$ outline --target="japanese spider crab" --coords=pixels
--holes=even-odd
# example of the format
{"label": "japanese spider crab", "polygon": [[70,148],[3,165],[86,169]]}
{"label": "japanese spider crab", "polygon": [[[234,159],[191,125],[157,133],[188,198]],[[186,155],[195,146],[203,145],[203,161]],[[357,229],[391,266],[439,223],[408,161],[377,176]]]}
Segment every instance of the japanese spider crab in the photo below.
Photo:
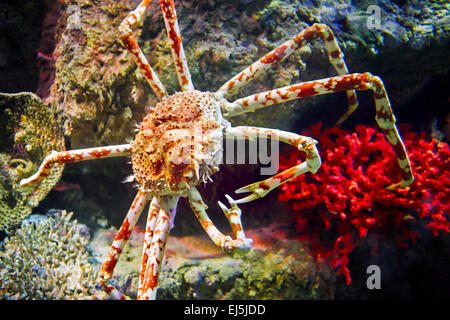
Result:
{"label": "japanese spider crab", "polygon": [[[191,207],[202,226],[214,243],[228,253],[249,251],[253,241],[245,236],[241,222],[241,212],[237,205],[262,197],[281,184],[301,174],[308,172],[315,173],[322,163],[313,138],[278,130],[243,126],[233,128],[226,119],[256,109],[294,99],[342,91],[347,91],[349,110],[339,119],[339,123],[345,120],[357,107],[356,90],[373,90],[376,109],[376,121],[395,150],[402,173],[402,180],[388,188],[392,189],[409,185],[414,179],[407,153],[395,123],[395,119],[382,80],[368,73],[349,74],[341,51],[331,30],[325,25],[313,24],[254,63],[227,82],[216,92],[201,92],[194,89],[183,48],[173,0],[160,0],[178,78],[182,91],[169,95],[148,62],[133,36],[132,31],[140,22],[151,0],[143,0],[136,9],[128,14],[119,27],[120,37],[125,47],[135,59],[138,66],[160,101],[143,120],[133,142],[129,144],[91,148],[52,153],[45,158],[37,173],[21,181],[21,185],[29,185],[47,176],[52,165],[94,159],[131,155],[134,176],[140,187],[137,194],[101,268],[99,280],[106,292],[114,299],[128,299],[109,282],[121,252],[146,204],[150,202],[144,242],[137,299],[152,299],[156,297],[157,284],[167,238],[174,218],[179,197],[188,197]],[[245,197],[236,201],[227,195],[230,209],[218,201],[231,226],[233,238],[220,232],[211,221],[206,212],[207,208],[196,186],[217,171],[222,157],[222,137],[253,139],[260,135],[264,135],[292,145],[306,153],[306,161],[264,180],[238,189],[236,193],[251,193]],[[306,44],[321,37],[329,59],[339,76],[296,84],[246,97],[230,102],[225,99],[226,95],[240,88]]]}

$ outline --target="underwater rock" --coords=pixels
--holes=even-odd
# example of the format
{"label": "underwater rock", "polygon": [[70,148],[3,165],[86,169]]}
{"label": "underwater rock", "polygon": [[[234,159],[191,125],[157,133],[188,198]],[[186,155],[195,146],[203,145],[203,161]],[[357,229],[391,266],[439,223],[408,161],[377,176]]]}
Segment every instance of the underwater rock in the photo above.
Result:
{"label": "underwater rock", "polygon": [[158,293],[158,299],[236,299],[240,300],[257,299],[268,299],[272,300],[285,299],[323,299],[332,298],[330,278],[326,279],[325,274],[305,251],[300,243],[295,241],[288,241],[281,247],[274,247],[266,251],[254,249],[244,256],[227,256],[204,259],[193,259],[188,261],[175,263],[171,254],[167,253],[167,262],[163,265]]}
{"label": "underwater rock", "polygon": [[[256,299],[320,299],[331,298],[325,294],[324,286],[320,281],[320,277],[307,261],[298,258],[301,254],[294,257],[284,250],[263,252],[258,250],[252,250],[247,255],[240,257],[225,257],[212,259],[191,261],[180,264],[175,270],[167,269],[165,274],[162,270],[162,277],[158,293],[159,299],[237,299],[241,300]],[[170,262],[169,257],[166,267]]]}
{"label": "underwater rock", "polygon": [[36,94],[25,92],[16,94],[8,94],[0,93],[0,140],[0,230],[9,230],[18,224],[31,213],[31,209],[39,204],[58,181],[63,171],[64,165],[54,166],[51,170],[50,175],[40,182],[28,187],[20,186],[20,180],[29,176],[37,170],[45,156],[49,154],[52,150],[59,151],[65,150],[64,137],[61,128],[57,125],[53,115],[48,108]]}
{"label": "underwater rock", "polygon": [[56,43],[56,35],[61,23],[62,2],[54,0],[42,0],[45,4],[46,9],[45,11],[45,15],[42,22],[39,49],[37,56],[37,62],[36,64],[39,71],[39,81],[36,93],[43,99],[50,94],[50,87],[55,80],[55,63],[53,58],[53,54]]}
{"label": "underwater rock", "polygon": [[[270,239],[267,232],[263,237],[255,237],[255,247],[247,255],[230,257],[217,248],[207,236],[201,236],[169,237],[162,266],[157,299],[320,299],[333,298],[333,277],[326,267],[317,265],[312,258],[304,249],[300,242],[293,240]],[[112,282],[126,294],[135,297],[137,293],[137,286],[139,277],[143,238],[143,228],[136,227],[129,242],[124,249],[114,272]],[[96,259],[101,263],[116,233],[111,230],[99,230],[92,239],[89,247]],[[261,231],[248,231],[248,236],[252,237]]]}
{"label": "underwater rock", "polygon": [[[60,118],[64,125],[66,134],[71,134],[71,145],[75,148],[124,143],[126,139],[132,137],[135,121],[142,118],[143,109],[156,101],[143,77],[136,77],[135,65],[122,46],[118,37],[118,26],[128,12],[134,9],[138,2],[134,1],[104,1],[92,3],[87,1],[64,1],[62,9],[61,27],[57,31],[56,37],[57,41],[52,56],[55,66],[55,80],[50,89],[50,93],[44,100],[49,103],[58,111],[62,111],[65,116]],[[90,137],[88,145],[86,139],[86,135]]]}
{"label": "underwater rock", "polygon": [[89,234],[86,227],[71,219],[73,214],[65,211],[56,212],[50,217],[40,216],[36,218],[31,217],[23,221],[21,228],[17,230],[15,234],[5,239],[3,243],[4,251],[0,251],[0,299],[6,299],[88,299],[105,299],[106,295],[101,288],[96,287],[97,270],[88,262],[89,253],[84,249],[88,242]]}

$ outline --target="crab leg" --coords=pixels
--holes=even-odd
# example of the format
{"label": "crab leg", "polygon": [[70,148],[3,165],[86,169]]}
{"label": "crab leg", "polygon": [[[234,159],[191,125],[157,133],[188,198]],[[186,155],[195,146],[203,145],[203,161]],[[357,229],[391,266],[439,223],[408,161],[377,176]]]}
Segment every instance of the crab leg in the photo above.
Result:
{"label": "crab leg", "polygon": [[163,14],[166,28],[168,36],[170,41],[172,54],[174,61],[178,78],[182,91],[195,90],[192,82],[191,77],[181,39],[179,27],[175,9],[174,0],[160,0],[161,7]]}
{"label": "crab leg", "polygon": [[142,281],[142,286],[139,287],[138,299],[146,300],[150,299],[154,300],[156,296],[157,287],[159,274],[161,269],[161,264],[163,260],[165,247],[172,222],[176,212],[177,204],[179,197],[164,196],[158,199],[158,201],[160,208],[151,244],[149,250],[147,265],[142,276],[141,273]]}
{"label": "crab leg", "polygon": [[402,181],[387,187],[392,190],[400,187],[404,187],[410,184],[414,181],[411,164],[400,134],[395,124],[396,120],[391,107],[388,96],[383,83],[381,79],[369,73],[360,74],[356,73],[355,74],[333,77],[325,79],[301,83],[257,94],[237,100],[224,106],[225,113],[238,114],[250,111],[277,103],[305,97],[342,91],[351,89],[362,90],[372,90],[374,94],[376,113],[375,117],[376,121],[395,151],[402,174]]}
{"label": "crab leg", "polygon": [[126,156],[130,154],[131,150],[131,144],[125,144],[123,145],[109,146],[75,150],[58,152],[54,151],[47,156],[46,156],[37,172],[33,175],[20,181],[20,185],[24,186],[32,184],[37,182],[48,176],[53,163],[61,164],[102,158]]}
{"label": "crab leg", "polygon": [[141,266],[140,278],[139,287],[139,292],[141,292],[143,283],[143,278],[147,264],[148,259],[150,252],[150,248],[152,241],[155,228],[159,212],[160,212],[160,206],[158,202],[158,197],[153,197],[152,201],[149,208],[146,227],[145,232],[144,244],[143,248]]}
{"label": "crab leg", "polygon": [[153,69],[152,69],[142,51],[136,41],[132,33],[134,28],[141,22],[145,11],[152,0],[144,0],[139,4],[137,8],[129,13],[119,26],[120,37],[125,47],[133,56],[139,68],[160,101],[168,96],[166,90]]}
{"label": "crab leg", "polygon": [[[266,55],[262,58],[251,65],[223,85],[216,93],[220,98],[241,88],[254,79],[262,74],[274,65],[282,61],[289,56],[295,51],[312,41],[321,37],[324,41],[324,47],[327,53],[330,62],[339,75],[343,75],[348,74],[348,69],[344,60],[344,56],[330,28],[322,24],[315,24],[307,28]],[[348,111],[339,119],[338,123],[344,121],[358,106],[355,90],[346,90],[349,106]]]}
{"label": "crab leg", "polygon": [[229,195],[225,195],[225,196],[231,205],[231,208],[229,209],[222,203],[219,200],[218,203],[220,207],[224,213],[226,217],[229,222],[235,239],[246,239],[245,234],[243,230],[241,219],[241,211],[235,202]]}
{"label": "crab leg", "polygon": [[306,152],[306,161],[279,173],[270,178],[242,187],[234,192],[238,193],[253,192],[245,198],[234,200],[234,204],[239,204],[249,202],[259,198],[263,197],[272,190],[291,179],[292,179],[303,173],[310,172],[315,173],[319,168],[321,164],[320,156],[316,147],[317,141],[309,137],[299,135],[294,133],[273,129],[269,129],[253,127],[243,127],[226,128],[224,133],[226,137],[234,137],[248,139],[253,139],[259,137],[269,137],[292,145],[298,148],[298,150]]}
{"label": "crab leg", "polygon": [[228,209],[219,201],[219,205],[224,212],[231,225],[235,238],[234,240],[230,236],[226,236],[218,230],[210,219],[206,212],[207,206],[203,201],[201,195],[195,187],[191,187],[188,192],[189,203],[194,213],[206,232],[215,244],[227,253],[231,254],[235,252],[240,253],[245,253],[252,247],[252,239],[246,238],[242,228],[241,219],[241,212],[234,200],[227,196],[227,198],[230,202],[232,208]]}
{"label": "crab leg", "polygon": [[113,243],[108,252],[105,260],[102,265],[99,276],[100,283],[106,292],[109,294],[111,298],[121,300],[128,299],[128,297],[123,294],[110,284],[108,282],[112,275],[117,262],[125,244],[129,238],[134,227],[143,209],[151,197],[149,193],[142,190],[139,190],[133,202],[132,203],[127,215],[118,232]]}

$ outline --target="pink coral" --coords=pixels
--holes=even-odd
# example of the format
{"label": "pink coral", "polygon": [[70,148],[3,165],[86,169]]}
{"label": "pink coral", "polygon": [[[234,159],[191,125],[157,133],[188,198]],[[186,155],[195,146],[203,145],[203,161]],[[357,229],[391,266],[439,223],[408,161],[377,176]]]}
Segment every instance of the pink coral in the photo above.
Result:
{"label": "pink coral", "polygon": [[[326,261],[341,274],[345,275],[348,285],[351,281],[350,274],[347,266],[350,252],[371,234],[375,235],[373,243],[373,252],[376,253],[377,239],[394,239],[401,247],[415,242],[418,236],[417,223],[420,219],[425,221],[433,235],[438,235],[439,231],[450,232],[450,222],[448,217],[450,184],[449,171],[449,145],[435,140],[427,141],[425,133],[419,135],[407,129],[403,136],[404,142],[408,151],[416,179],[412,185],[392,191],[385,188],[391,184],[400,180],[400,173],[394,152],[384,136],[373,128],[359,125],[353,133],[337,128],[321,129],[321,123],[310,127],[308,135],[317,139],[323,163],[316,175],[302,175],[280,186],[279,200],[287,203],[296,216],[300,240],[307,242],[312,253],[318,261]],[[286,157],[281,158],[280,169],[285,169],[303,160],[299,152],[292,152]]]}

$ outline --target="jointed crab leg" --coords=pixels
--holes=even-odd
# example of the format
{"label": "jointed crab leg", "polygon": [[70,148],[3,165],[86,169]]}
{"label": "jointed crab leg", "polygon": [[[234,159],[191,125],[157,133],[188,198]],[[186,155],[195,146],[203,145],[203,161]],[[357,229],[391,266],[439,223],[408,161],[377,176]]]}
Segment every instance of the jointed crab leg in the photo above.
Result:
{"label": "jointed crab leg", "polygon": [[[348,70],[343,58],[344,56],[331,30],[326,25],[320,24],[314,24],[301,32],[251,65],[240,73],[224,84],[216,93],[219,97],[223,97],[228,94],[241,88],[252,80],[259,76],[274,65],[280,62],[289,56],[295,51],[310,42],[320,37],[323,38],[325,44],[324,46],[329,58],[329,60],[339,75],[343,75],[348,74]],[[347,93],[349,108],[347,112],[339,119],[339,123],[345,120],[357,107],[357,100],[355,90],[348,90]],[[236,115],[229,110],[228,116]]]}
{"label": "jointed crab leg", "polygon": [[55,163],[61,164],[102,158],[113,157],[126,156],[130,154],[131,150],[130,144],[125,144],[123,145],[109,146],[74,150],[58,152],[54,151],[47,156],[46,156],[37,172],[28,178],[21,180],[20,185],[24,186],[32,184],[37,182],[48,176],[50,173],[51,166]]}
{"label": "jointed crab leg", "polygon": [[246,238],[241,225],[241,212],[234,201],[229,197],[227,197],[231,204],[231,208],[227,209],[224,205],[219,202],[221,208],[227,217],[231,225],[235,238],[234,240],[230,236],[226,236],[217,229],[208,216],[206,212],[207,207],[198,191],[195,187],[191,187],[188,192],[189,203],[197,218],[206,232],[215,244],[227,253],[242,252],[247,252],[251,247],[252,243],[252,239]]}
{"label": "jointed crab leg", "polygon": [[124,299],[128,299],[128,297],[121,293],[113,286],[108,283],[108,281],[111,277],[114,269],[125,244],[129,238],[134,227],[143,209],[151,197],[149,193],[142,190],[139,190],[133,202],[132,203],[127,215],[120,228],[103,264],[100,271],[99,279],[102,286],[107,293],[114,299],[122,300]]}
{"label": "jointed crab leg", "polygon": [[225,195],[225,196],[231,205],[231,208],[229,209],[222,203],[219,200],[218,203],[220,207],[224,213],[230,224],[233,234],[236,239],[246,239],[245,234],[242,226],[241,219],[241,211],[235,202],[229,195]]}
{"label": "jointed crab leg", "polygon": [[166,90],[153,69],[152,69],[143,53],[132,34],[133,30],[141,21],[146,9],[151,2],[151,0],[143,0],[135,10],[131,11],[119,26],[120,37],[125,47],[134,57],[139,68],[160,101],[168,96]]}
{"label": "jointed crab leg", "polygon": [[156,299],[156,294],[159,274],[161,269],[161,264],[163,260],[165,246],[173,219],[175,215],[177,204],[179,197],[173,196],[163,196],[158,199],[158,201],[160,208],[151,244],[149,250],[147,265],[143,276],[142,285],[140,288],[138,295],[138,299]]}
{"label": "jointed crab leg", "polygon": [[142,256],[140,277],[139,286],[138,292],[141,292],[144,278],[144,276],[147,265],[148,258],[150,253],[150,249],[157,220],[160,209],[160,206],[158,201],[158,197],[153,197],[152,201],[151,201],[148,213],[147,222],[145,232],[144,242]]}
{"label": "jointed crab leg", "polygon": [[403,142],[395,124],[396,120],[394,115],[383,83],[381,79],[369,73],[360,74],[356,73],[355,74],[333,77],[325,79],[301,83],[257,94],[237,100],[229,104],[224,106],[226,112],[230,111],[231,114],[238,114],[285,101],[317,95],[353,89],[360,90],[372,90],[374,93],[376,112],[376,121],[395,151],[402,174],[402,181],[389,187],[389,189],[393,189],[406,186],[412,183],[414,179],[410,162]]}
{"label": "jointed crab leg", "polygon": [[253,139],[259,137],[269,137],[292,145],[296,147],[301,151],[306,152],[306,161],[279,173],[270,178],[245,186],[235,191],[238,193],[253,192],[245,198],[234,200],[234,204],[239,204],[249,202],[264,196],[272,190],[291,179],[292,179],[303,173],[310,172],[315,173],[319,168],[321,164],[320,156],[316,147],[317,141],[309,137],[303,136],[297,134],[275,129],[269,129],[261,128],[240,126],[242,127],[226,128],[224,133],[226,137],[233,137],[249,139]]}
{"label": "jointed crab leg", "polygon": [[182,91],[194,90],[194,87],[192,81],[181,39],[179,26],[176,14],[175,7],[173,0],[160,0],[161,7],[163,14],[166,28],[168,36],[170,41],[172,54],[174,61],[177,74],[178,78]]}

